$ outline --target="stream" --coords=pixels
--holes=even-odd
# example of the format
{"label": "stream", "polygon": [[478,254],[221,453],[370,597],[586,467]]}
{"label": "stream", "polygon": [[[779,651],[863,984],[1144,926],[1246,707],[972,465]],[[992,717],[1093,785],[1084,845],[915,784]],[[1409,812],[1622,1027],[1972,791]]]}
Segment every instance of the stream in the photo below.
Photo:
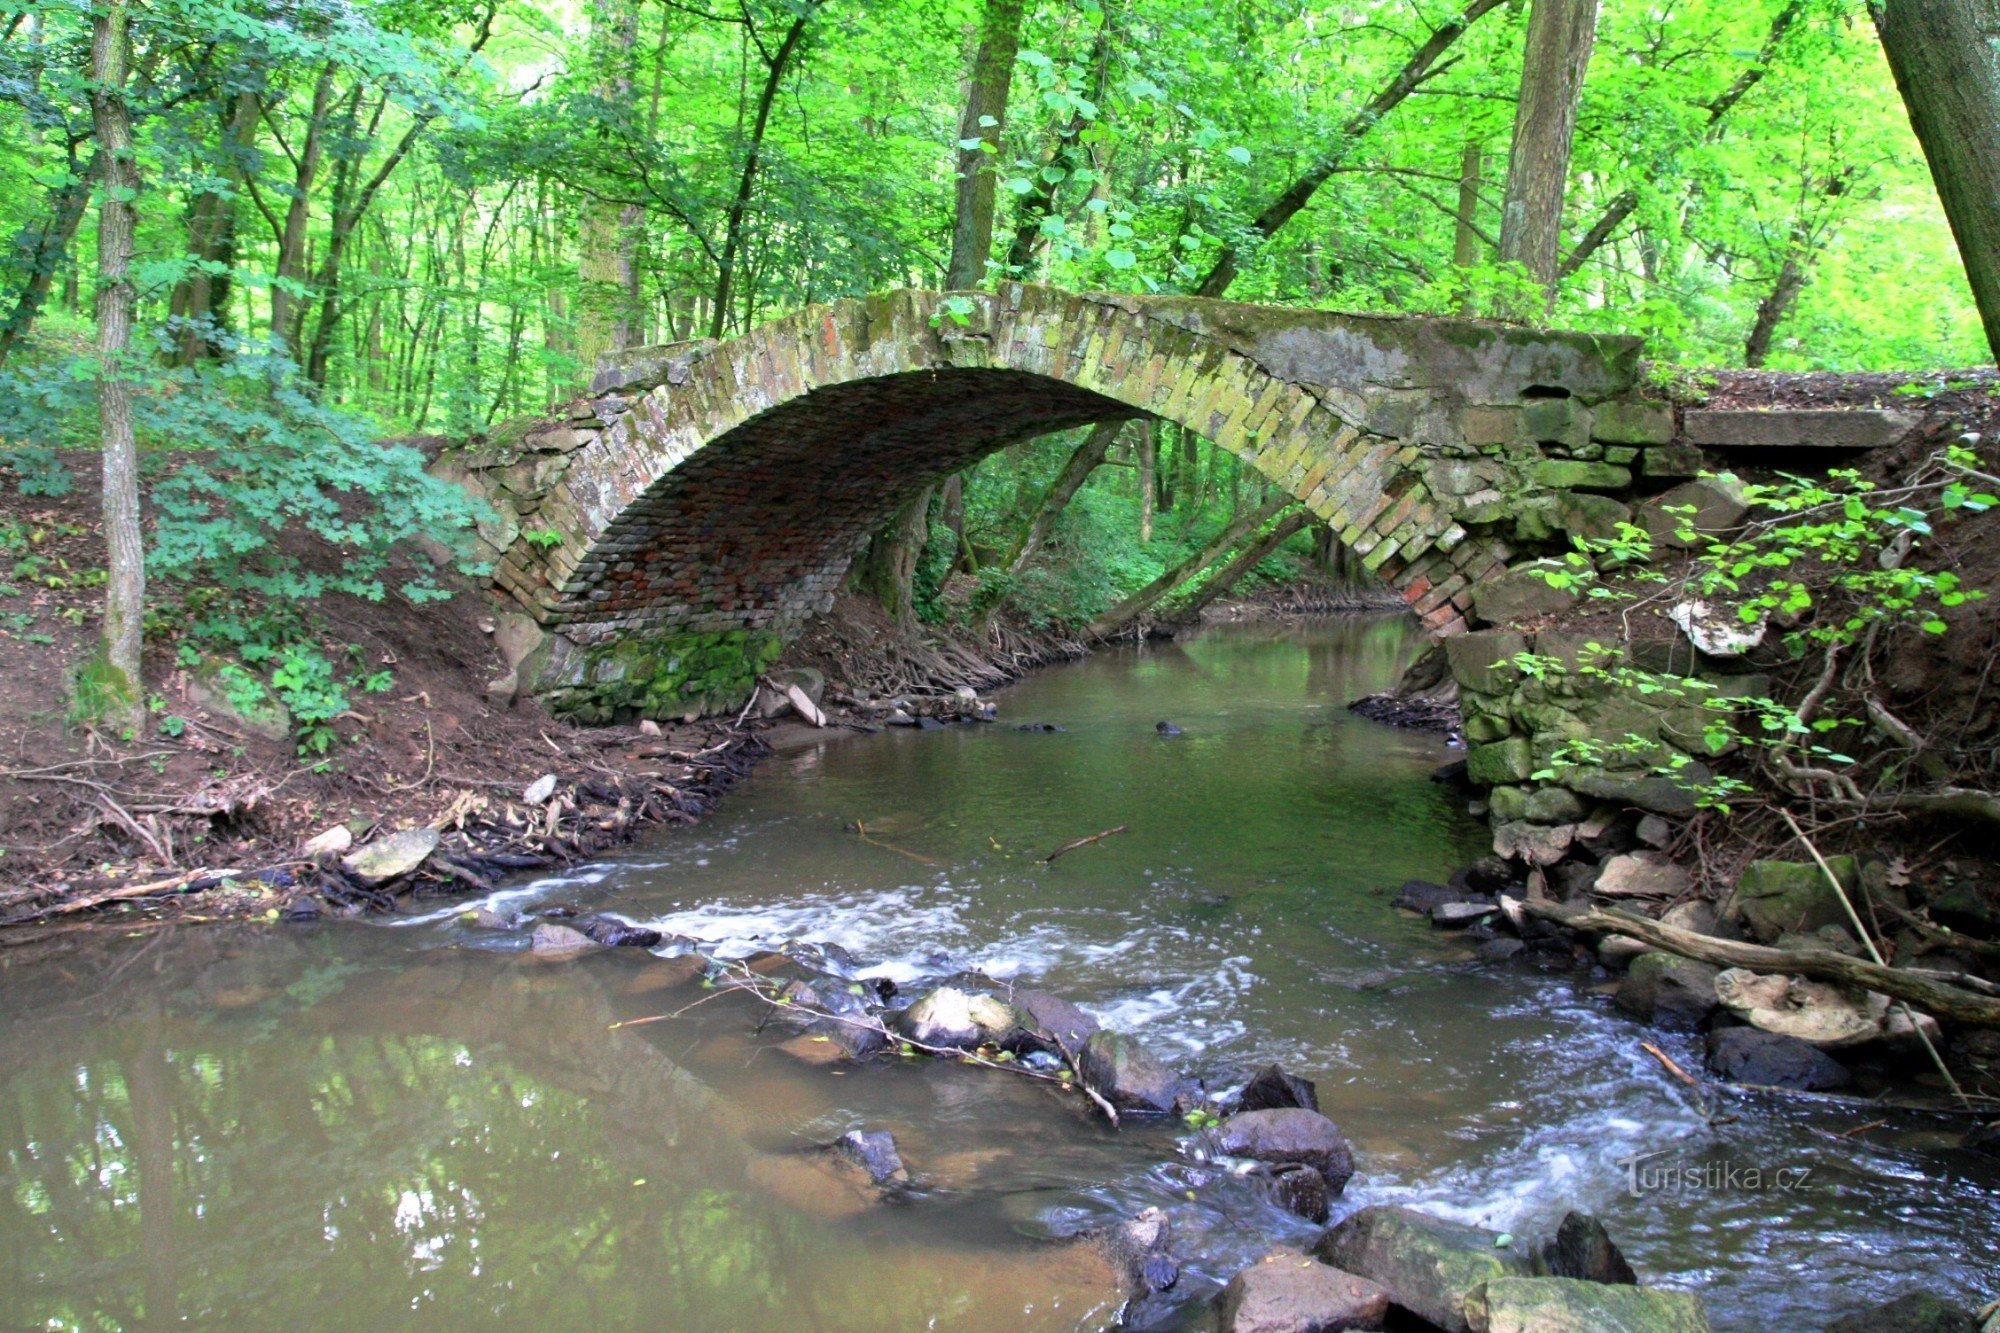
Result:
{"label": "stream", "polygon": [[[466,930],[460,901],[429,900],[395,921],[154,931],[116,942],[116,983],[81,985],[60,959],[0,970],[0,1326],[55,1329],[152,1326],[649,1326],[712,1329],[1098,1328],[1116,1312],[1077,1251],[1051,1242],[1153,1205],[1168,1209],[1185,1263],[1164,1327],[1205,1328],[1207,1296],[1277,1239],[1309,1244],[1317,1229],[1276,1209],[1257,1185],[1181,1154],[1178,1123],[1108,1125],[1077,1098],[1008,1074],[919,1059],[815,1066],[788,1054],[752,999],[668,984],[663,962],[631,948],[558,965],[529,960],[518,937]],[[2000,1163],[1941,1150],[1960,1126],[1914,1119],[1842,1139],[1874,1116],[1815,1104],[1731,1099],[1732,1122],[1711,1128],[1639,1042],[1699,1066],[1697,1040],[1638,1027],[1611,1010],[1602,977],[1480,960],[1472,942],[1391,910],[1389,895],[1406,878],[1442,878],[1483,851],[1484,830],[1429,773],[1452,755],[1438,738],[1356,720],[1342,705],[1392,682],[1419,642],[1402,617],[1232,627],[1045,670],[999,695],[999,724],[814,740],[779,751],[703,823],[485,900],[512,912],[568,903],[691,937],[730,958],[795,939],[837,943],[902,987],[968,970],[1062,994],[1222,1088],[1272,1059],[1317,1082],[1321,1106],[1352,1139],[1359,1171],[1335,1210],[1395,1201],[1529,1238],[1574,1206],[1599,1214],[1645,1281],[1700,1289],[1718,1330],[1794,1330],[1919,1287],[1974,1307],[1999,1293]],[[829,1189],[800,1150],[854,1128],[893,1130],[917,1186],[897,1201],[862,1205]],[[1122,825],[1128,830],[1045,863],[1055,846]]]}

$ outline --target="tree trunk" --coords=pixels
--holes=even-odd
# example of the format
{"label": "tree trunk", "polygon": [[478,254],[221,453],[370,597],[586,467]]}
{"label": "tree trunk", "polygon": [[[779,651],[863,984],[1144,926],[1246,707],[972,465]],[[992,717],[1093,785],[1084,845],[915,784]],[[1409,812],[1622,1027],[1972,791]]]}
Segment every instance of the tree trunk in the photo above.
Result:
{"label": "tree trunk", "polygon": [[[1073,113],[1058,132],[1056,143],[1033,176],[1032,192],[1022,198],[1015,214],[1015,229],[1006,260],[1010,276],[1024,276],[1042,240],[1042,222],[1053,214],[1061,184],[1068,174],[1060,169],[1052,180],[1048,168],[1060,168],[1076,147],[1089,123],[1079,112]],[[1100,106],[1105,102],[1112,54],[1112,30],[1108,20],[1099,27],[1091,49],[1092,81],[1089,99]]]}
{"label": "tree trunk", "polygon": [[1806,283],[1806,275],[1796,247],[1788,250],[1783,259],[1777,279],[1771,291],[1760,301],[1752,328],[1746,340],[1744,364],[1750,368],[1762,368],[1766,362],[1776,328],[1789,314]]}
{"label": "tree trunk", "polygon": [[918,495],[898,510],[894,517],[875,535],[862,559],[861,586],[871,592],[900,627],[909,628],[915,624],[914,579],[928,533],[928,514],[936,487],[927,484]]}
{"label": "tree trunk", "polygon": [[946,290],[973,290],[983,284],[992,247],[997,181],[993,166],[1001,146],[1012,76],[1026,0],[986,0],[978,47],[971,66],[959,132],[952,249],[945,279]]}
{"label": "tree trunk", "polygon": [[1207,546],[1112,608],[1088,627],[1087,634],[1098,638],[1110,638],[1120,633],[1164,598],[1197,576],[1293,501],[1287,496],[1273,501],[1259,510],[1232,523]]}
{"label": "tree trunk", "polygon": [[[1462,274],[1478,266],[1481,258],[1480,241],[1477,218],[1484,159],[1483,144],[1476,140],[1468,140],[1462,149],[1454,237],[1454,265]],[[1468,283],[1460,305],[1460,314],[1468,316],[1476,315],[1476,301]]]}
{"label": "tree trunk", "polygon": [[1138,481],[1140,511],[1139,524],[1139,539],[1142,544],[1150,543],[1153,533],[1156,501],[1157,435],[1157,422],[1150,419],[1141,423],[1137,445]]}
{"label": "tree trunk", "polygon": [[[1355,146],[1376,124],[1424,82],[1449,67],[1452,61],[1439,62],[1447,50],[1481,17],[1501,5],[1506,0],[1474,0],[1463,13],[1435,30],[1373,98],[1341,127],[1328,151],[1253,220],[1249,229],[1252,242],[1267,240],[1309,203],[1317,190],[1344,164]],[[1238,244],[1225,245],[1216,263],[1196,290],[1199,296],[1221,297],[1237,275],[1241,249]]]}
{"label": "tree trunk", "polygon": [[1008,573],[1018,575],[1047,540],[1063,510],[1097,467],[1102,464],[1125,421],[1121,419],[1096,424],[1072,453],[1041,500],[1008,559]]}
{"label": "tree trunk", "polygon": [[99,281],[96,312],[102,463],[102,521],[109,555],[101,656],[82,665],[76,684],[76,712],[136,732],[144,720],[141,660],[145,580],[129,354],[135,291],[129,275],[136,227],[135,199],[139,188],[126,87],[128,39],[125,0],[109,0],[94,16],[91,54],[92,118],[103,190],[98,233]]}
{"label": "tree trunk", "polygon": [[4,323],[0,323],[0,365],[18,344],[26,338],[48,297],[56,273],[68,252],[89,203],[94,165],[87,172],[75,157],[76,144],[72,142],[65,180],[49,190],[48,217],[27,244],[28,264],[21,289]]}
{"label": "tree trunk", "polygon": [[[1304,528],[1312,521],[1311,514],[1299,509],[1284,518],[1259,540],[1240,553],[1227,565],[1206,581],[1197,593],[1175,613],[1178,621],[1192,621],[1208,605],[1226,593],[1258,564],[1277,550],[1285,541]],[[1272,503],[1283,504],[1289,502],[1290,497],[1283,497]]]}
{"label": "tree trunk", "polygon": [[322,70],[315,84],[311,111],[302,148],[297,157],[291,196],[280,238],[278,261],[272,287],[272,335],[294,358],[301,353],[298,344],[306,299],[301,290],[307,279],[306,266],[310,200],[324,146],[326,122],[332,108],[336,66],[329,62]]}
{"label": "tree trunk", "polygon": [[228,274],[209,271],[218,264],[226,270],[234,260],[236,200],[243,174],[242,160],[255,134],[261,101],[253,91],[236,93],[221,129],[219,177],[225,186],[201,191],[188,206],[187,257],[199,266],[177,282],[170,296],[169,315],[175,338],[174,363],[185,367],[219,356],[221,349],[215,337],[220,321],[217,313],[225,309],[229,286]]}
{"label": "tree trunk", "polygon": [[1499,252],[1500,262],[1521,264],[1545,294],[1544,310],[1553,300],[1557,281],[1560,226],[1580,94],[1594,42],[1599,0],[1532,0],[1503,207]]}
{"label": "tree trunk", "polygon": [[814,13],[822,0],[806,0],[775,53],[768,58],[767,75],[759,98],[736,193],[728,210],[724,244],[720,256],[709,336],[720,340],[726,331],[736,260],[741,247],[745,222],[761,160],[763,142],[776,95],[791,62],[801,44]]}
{"label": "tree trunk", "polygon": [[1878,0],[1870,7],[1885,52],[1954,236],[1992,352],[2000,361],[2000,0]]}

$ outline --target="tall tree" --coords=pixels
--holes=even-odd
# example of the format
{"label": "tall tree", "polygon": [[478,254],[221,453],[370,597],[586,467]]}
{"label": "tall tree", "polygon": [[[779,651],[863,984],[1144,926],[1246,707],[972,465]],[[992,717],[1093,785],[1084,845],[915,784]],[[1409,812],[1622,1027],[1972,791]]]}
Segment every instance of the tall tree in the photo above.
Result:
{"label": "tall tree", "polygon": [[1503,207],[1498,256],[1502,263],[1519,263],[1545,292],[1544,306],[1553,301],[1557,279],[1561,221],[1581,90],[1597,32],[1598,0],[1532,0]]}
{"label": "tall tree", "polygon": [[1952,230],[1992,353],[2000,361],[2000,0],[1879,0],[1870,6],[1875,25]]}
{"label": "tall tree", "polygon": [[983,285],[992,245],[997,184],[993,163],[1001,144],[1026,0],[987,0],[976,51],[971,63],[959,128],[956,189],[951,251],[945,278],[946,290],[969,290]]}
{"label": "tall tree", "polygon": [[124,0],[108,0],[93,16],[90,96],[101,192],[98,226],[99,283],[96,308],[100,435],[102,454],[102,519],[109,556],[101,657],[84,664],[76,694],[77,711],[135,731],[144,719],[141,661],[145,574],[141,534],[130,349],[135,292],[130,273],[137,219],[135,201],[139,186],[127,93],[129,55],[128,12]]}

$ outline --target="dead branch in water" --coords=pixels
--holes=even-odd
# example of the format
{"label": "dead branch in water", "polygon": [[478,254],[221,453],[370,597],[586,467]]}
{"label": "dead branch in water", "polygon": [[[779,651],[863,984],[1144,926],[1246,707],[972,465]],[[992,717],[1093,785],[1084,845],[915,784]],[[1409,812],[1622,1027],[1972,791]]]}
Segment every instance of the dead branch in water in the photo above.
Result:
{"label": "dead branch in water", "polygon": [[1129,825],[1121,825],[1097,834],[1077,839],[1064,844],[1053,851],[1044,859],[1045,863],[1052,863],[1066,853],[1127,831]]}
{"label": "dead branch in water", "polygon": [[853,826],[861,841],[867,844],[897,853],[925,865],[934,865],[938,862],[933,858],[926,857],[903,848],[874,838],[867,830],[863,821],[856,819]]}

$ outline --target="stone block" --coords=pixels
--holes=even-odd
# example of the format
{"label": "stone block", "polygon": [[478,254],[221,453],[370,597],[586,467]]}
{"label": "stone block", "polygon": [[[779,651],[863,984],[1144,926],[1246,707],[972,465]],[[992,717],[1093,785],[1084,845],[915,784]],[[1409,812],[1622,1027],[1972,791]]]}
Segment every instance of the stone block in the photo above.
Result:
{"label": "stone block", "polygon": [[1630,466],[1640,458],[1642,450],[1632,446],[1606,446],[1602,452],[1602,461],[1621,466]]}
{"label": "stone block", "polygon": [[1604,540],[1616,535],[1619,525],[1630,522],[1632,513],[1628,506],[1608,496],[1592,495],[1577,491],[1558,492],[1556,504],[1556,520],[1561,529],[1575,537]]}
{"label": "stone block", "polygon": [[1513,661],[1515,655],[1526,650],[1528,640],[1519,633],[1495,630],[1474,632],[1455,636],[1444,644],[1452,676],[1462,688],[1487,693],[1502,693],[1511,688],[1519,673]]}
{"label": "stone block", "polygon": [[[1673,547],[1690,547],[1703,538],[1724,534],[1739,525],[1750,510],[1742,484],[1732,476],[1715,476],[1683,483],[1649,500],[1640,507],[1638,522],[1658,544]],[[1684,525],[1693,527],[1692,540],[1679,535]],[[1692,514],[1670,511],[1692,508]]]}
{"label": "stone block", "polygon": [[1478,585],[1474,592],[1474,608],[1479,617],[1491,623],[1508,624],[1559,613],[1574,605],[1577,599],[1574,593],[1552,585],[1544,575],[1563,573],[1566,567],[1554,560],[1542,560],[1514,567]]}
{"label": "stone block", "polygon": [[1487,787],[1510,783],[1517,783],[1527,779],[1533,770],[1533,751],[1527,738],[1514,737],[1509,739],[1471,747],[1467,753],[1467,776],[1474,784]]}
{"label": "stone block", "polygon": [[1511,406],[1472,406],[1461,409],[1458,419],[1460,434],[1467,444],[1478,447],[1505,444],[1523,436],[1521,408]]}
{"label": "stone block", "polygon": [[[1766,860],[1749,862],[1740,875],[1736,891],[1739,914],[1748,933],[1761,942],[1772,942],[1785,932],[1813,932],[1827,925],[1845,926],[1849,920],[1836,892],[1816,863]],[[1860,891],[1859,867],[1852,856],[1828,857],[1828,864],[1850,896]]]}
{"label": "stone block", "polygon": [[1537,464],[1532,471],[1532,479],[1538,485],[1557,490],[1614,491],[1628,489],[1633,481],[1629,468],[1598,462],[1550,459]]}
{"label": "stone block", "polygon": [[1672,408],[1666,404],[1628,400],[1600,403],[1595,410],[1591,437],[1603,443],[1622,445],[1662,445],[1671,441],[1676,433]]}
{"label": "stone block", "polygon": [[1854,450],[1880,448],[1898,442],[1922,421],[1918,413],[1880,409],[1690,410],[1684,414],[1684,435],[1691,444],[1720,448],[1797,448]]}
{"label": "stone block", "polygon": [[1707,462],[1698,447],[1686,444],[1666,443],[1643,449],[1640,465],[1641,475],[1648,478],[1689,478],[1697,476],[1704,471]]}

